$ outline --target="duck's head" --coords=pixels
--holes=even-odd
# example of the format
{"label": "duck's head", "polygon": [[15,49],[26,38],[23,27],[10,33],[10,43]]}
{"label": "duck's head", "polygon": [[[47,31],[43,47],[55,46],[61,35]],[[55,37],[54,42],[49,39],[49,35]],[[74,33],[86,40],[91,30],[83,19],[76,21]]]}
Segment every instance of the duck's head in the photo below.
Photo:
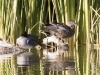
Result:
{"label": "duck's head", "polygon": [[25,37],[29,36],[28,35],[26,31],[25,31],[20,35]]}
{"label": "duck's head", "polygon": [[1,41],[4,39],[0,38],[0,42]]}
{"label": "duck's head", "polygon": [[66,24],[70,27],[78,26],[80,25],[76,24],[73,20],[70,21]]}

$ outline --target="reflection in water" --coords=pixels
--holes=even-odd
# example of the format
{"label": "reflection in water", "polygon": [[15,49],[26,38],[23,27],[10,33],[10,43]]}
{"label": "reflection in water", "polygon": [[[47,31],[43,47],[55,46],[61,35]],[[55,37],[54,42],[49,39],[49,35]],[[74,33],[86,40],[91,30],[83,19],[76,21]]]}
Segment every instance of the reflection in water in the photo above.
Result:
{"label": "reflection in water", "polygon": [[38,57],[31,52],[26,52],[24,53],[23,53],[18,56],[17,57],[17,64],[20,65],[26,66],[31,64],[35,62],[35,63],[39,61],[38,59],[40,59]]}
{"label": "reflection in water", "polygon": [[[68,44],[64,43],[65,42],[60,42],[58,46],[57,44],[57,49],[53,52],[49,52],[50,48],[47,48],[43,50],[43,55],[46,57],[44,58],[53,59],[59,58],[58,57],[63,55],[65,53],[63,52],[68,52],[69,47]],[[52,48],[51,49],[52,51]]]}
{"label": "reflection in water", "polygon": [[[45,60],[44,58],[45,63],[44,61],[44,68],[45,70],[56,71],[61,71],[67,69],[76,69],[74,68],[75,66],[75,62],[72,62],[64,60],[62,56],[61,58],[60,55],[57,59],[53,59],[53,61],[48,61],[47,59]],[[52,60],[52,59],[51,58],[51,60]],[[55,60],[55,61],[54,62],[54,60]]]}
{"label": "reflection in water", "polygon": [[44,49],[43,52],[44,58],[49,59],[49,60],[52,59],[57,59],[60,55],[61,57],[64,52],[65,51],[59,50],[58,50],[54,52],[49,52],[48,50]]}
{"label": "reflection in water", "polygon": [[[75,74],[75,62],[73,61],[69,61],[69,59],[65,58],[62,56],[57,56],[57,58],[53,59],[46,59],[48,58],[44,59],[43,60],[43,64],[44,74],[47,75],[48,74],[49,75],[50,72],[52,75],[58,74],[56,73],[60,72],[61,74],[59,75],[62,75],[62,71],[63,72],[65,72],[65,74],[71,75]],[[70,72],[69,73],[69,71],[70,71]]]}
{"label": "reflection in water", "polygon": [[68,49],[66,53],[65,50],[61,49],[60,51],[59,49],[53,52],[50,52],[49,49],[44,49],[43,52],[44,57],[43,58],[43,65],[44,73],[45,75],[49,75],[50,72],[52,75],[58,74],[56,73],[61,72],[61,75],[62,75],[63,70],[65,73],[66,74],[71,75],[75,74],[75,65],[74,58],[72,62],[72,59],[70,62],[70,58],[66,57],[64,57],[64,53],[65,55],[67,53],[68,55]]}
{"label": "reflection in water", "polygon": [[[25,75],[35,74],[33,73],[37,70],[38,72],[37,68],[41,67],[39,65],[39,58],[36,54],[35,56],[32,52],[26,52],[24,53],[23,53],[18,56],[17,57],[18,70],[18,74]],[[35,73],[38,75],[41,73],[37,72]],[[28,73],[28,71],[29,71],[29,72]]]}
{"label": "reflection in water", "polygon": [[[21,54],[17,56],[18,55],[13,55],[13,56],[7,59],[8,58],[6,58],[2,60],[0,60],[0,75],[87,75],[85,74],[90,75],[100,75],[100,49],[94,50],[93,48],[92,50],[89,48],[82,46],[78,46],[77,48],[71,47],[69,45],[69,50],[66,52],[60,52],[60,54],[59,56],[59,52],[55,51],[53,52],[48,51],[48,49],[40,50],[41,52],[44,51],[47,53],[43,56],[42,57],[42,53],[38,54],[40,53],[36,54],[35,52],[26,52]],[[56,54],[56,56],[54,59],[53,57],[55,56]],[[62,51],[64,50],[59,50]],[[50,57],[51,55],[52,57]],[[53,53],[55,54],[52,54]],[[48,54],[50,55],[47,55]],[[41,57],[38,57],[39,56]]]}

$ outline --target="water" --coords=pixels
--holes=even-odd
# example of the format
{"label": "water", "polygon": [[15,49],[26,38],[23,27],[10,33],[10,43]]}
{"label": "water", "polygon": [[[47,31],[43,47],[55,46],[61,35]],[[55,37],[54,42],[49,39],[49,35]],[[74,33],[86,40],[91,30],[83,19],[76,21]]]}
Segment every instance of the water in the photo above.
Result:
{"label": "water", "polygon": [[99,48],[93,49],[95,48],[91,49],[90,45],[89,47],[87,46],[69,46],[69,51],[64,53],[64,55],[60,55],[55,57],[56,56],[50,56],[48,57],[43,55],[43,50],[34,50],[33,48],[33,50],[29,52],[30,51],[25,51],[25,52],[18,54],[20,55],[15,54],[12,56],[8,58],[6,57],[0,60],[0,75],[100,75],[100,55],[99,55],[100,53]]}

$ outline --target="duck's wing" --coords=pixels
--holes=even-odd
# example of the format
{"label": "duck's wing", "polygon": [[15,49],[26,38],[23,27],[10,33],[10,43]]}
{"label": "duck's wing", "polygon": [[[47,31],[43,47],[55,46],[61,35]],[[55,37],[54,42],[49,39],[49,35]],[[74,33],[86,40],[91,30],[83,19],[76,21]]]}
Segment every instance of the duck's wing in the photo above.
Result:
{"label": "duck's wing", "polygon": [[41,44],[41,40],[39,36],[30,34],[29,33],[27,39],[28,37],[30,43],[31,41],[34,42],[38,42],[36,43]]}
{"label": "duck's wing", "polygon": [[57,26],[53,24],[49,24],[45,26],[44,27],[45,32],[46,31],[50,31],[51,30],[56,31],[57,27]]}
{"label": "duck's wing", "polygon": [[60,32],[61,31],[66,32],[70,32],[71,30],[71,28],[69,26],[65,25],[58,25],[58,27],[57,31]]}
{"label": "duck's wing", "polygon": [[27,37],[31,39],[34,38],[39,38],[39,36],[30,34],[26,34],[29,36]]}
{"label": "duck's wing", "polygon": [[51,30],[56,31],[57,27],[57,24],[55,23],[48,23],[50,24],[45,24],[44,29],[49,30]]}
{"label": "duck's wing", "polygon": [[54,35],[54,34],[58,33],[57,34],[61,33],[68,34],[71,30],[71,28],[65,24],[63,23],[49,23],[51,24],[46,24],[45,29],[44,27],[44,32],[46,32]]}
{"label": "duck's wing", "polygon": [[37,40],[31,39],[27,39],[27,41],[26,41],[29,46],[35,46],[39,44]]}
{"label": "duck's wing", "polygon": [[55,23],[51,25],[55,26],[57,29],[68,30],[70,30],[72,28],[67,25],[63,23]]}
{"label": "duck's wing", "polygon": [[65,38],[69,36],[71,32],[71,28],[70,27],[62,26],[58,26],[57,32],[54,34],[56,35],[60,38]]}

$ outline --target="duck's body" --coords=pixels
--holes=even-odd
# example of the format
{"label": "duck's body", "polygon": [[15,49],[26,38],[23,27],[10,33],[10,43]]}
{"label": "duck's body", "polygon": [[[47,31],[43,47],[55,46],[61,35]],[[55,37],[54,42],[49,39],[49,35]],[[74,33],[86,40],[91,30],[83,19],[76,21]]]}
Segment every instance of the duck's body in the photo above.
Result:
{"label": "duck's body", "polygon": [[74,26],[77,25],[74,21],[70,21],[66,24],[62,23],[57,23],[45,24],[44,28],[45,30],[43,31],[47,33],[48,31],[51,35],[55,35],[59,38],[68,38],[73,36],[75,32],[74,30]]}
{"label": "duck's body", "polygon": [[25,31],[18,39],[17,37],[16,43],[22,48],[27,49],[32,48],[39,44],[40,41],[39,40],[38,36],[29,34],[28,35]]}

